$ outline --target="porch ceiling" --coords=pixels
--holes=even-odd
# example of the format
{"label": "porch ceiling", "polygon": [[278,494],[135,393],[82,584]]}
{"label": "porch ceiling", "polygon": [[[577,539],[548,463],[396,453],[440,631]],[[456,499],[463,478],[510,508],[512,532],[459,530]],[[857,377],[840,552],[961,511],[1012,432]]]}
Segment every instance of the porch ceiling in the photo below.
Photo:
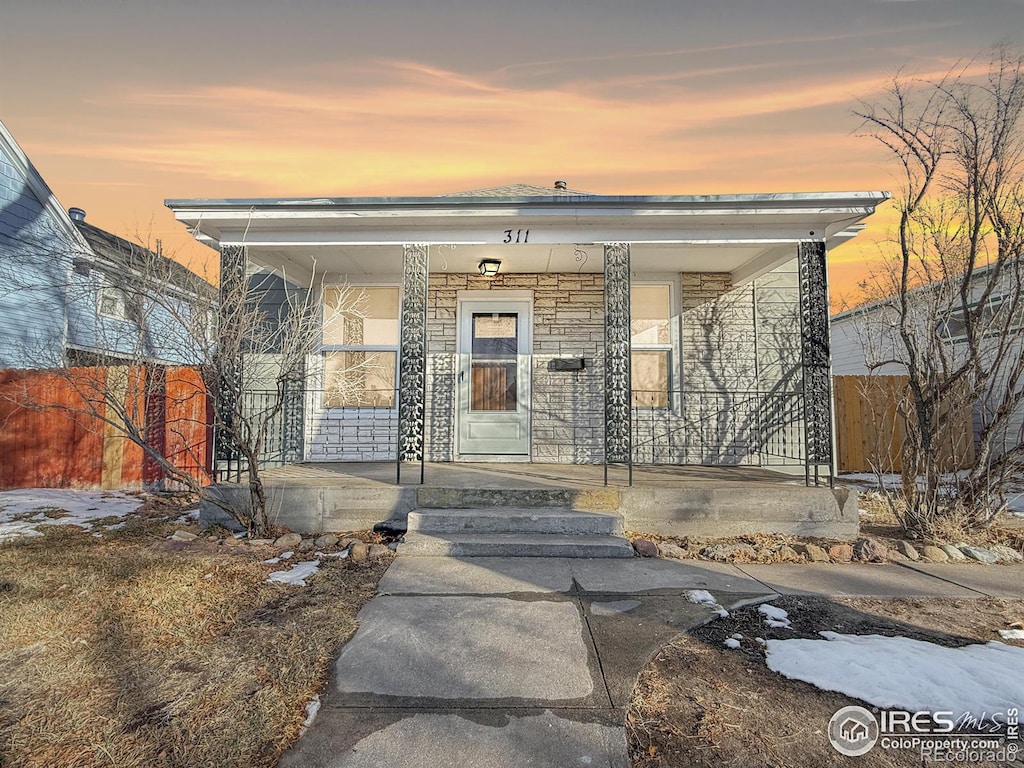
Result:
{"label": "porch ceiling", "polygon": [[[432,273],[476,273],[481,259],[500,259],[502,273],[545,273],[568,272],[600,273],[603,269],[603,246],[599,244],[529,244],[511,248],[493,244],[431,245],[429,265]],[[795,244],[789,243],[763,244],[642,244],[633,244],[631,251],[634,271],[646,273],[677,273],[682,271],[727,272],[748,279],[796,256]],[[330,275],[395,276],[401,273],[403,249],[398,245],[341,246],[315,246],[279,248],[263,246],[248,246],[249,260],[265,268],[308,272],[308,264],[315,264],[317,272]]]}
{"label": "porch ceiling", "polygon": [[369,276],[400,274],[403,243],[431,244],[430,269],[434,272],[475,272],[482,258],[500,258],[503,272],[597,272],[603,269],[602,246],[608,242],[630,242],[636,272],[729,271],[736,283],[756,277],[795,256],[798,241],[823,238],[830,249],[856,235],[863,221],[889,195],[883,192],[855,192],[718,196],[618,197],[595,195],[564,197],[484,198],[465,197],[250,200],[173,200],[166,203],[200,240],[211,245],[245,244],[251,262],[305,279],[312,271]]}

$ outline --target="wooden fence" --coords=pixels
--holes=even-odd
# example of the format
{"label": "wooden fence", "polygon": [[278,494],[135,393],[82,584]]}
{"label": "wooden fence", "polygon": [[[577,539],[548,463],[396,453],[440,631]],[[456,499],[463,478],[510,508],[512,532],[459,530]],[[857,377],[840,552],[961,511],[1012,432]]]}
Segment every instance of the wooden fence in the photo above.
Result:
{"label": "wooden fence", "polygon": [[139,426],[146,442],[179,469],[208,483],[212,464],[211,404],[200,376],[191,368],[153,366],[145,368],[109,367],[63,369],[59,371],[0,371],[0,489],[31,487],[61,487],[123,489],[161,486],[164,474],[158,464],[124,434],[119,410],[128,415],[128,422]]}
{"label": "wooden fence", "polygon": [[[840,471],[871,472],[877,465],[887,472],[899,473],[902,469],[902,447],[906,437],[906,424],[897,407],[906,399],[908,376],[834,376],[837,463]],[[974,461],[974,442],[972,412],[966,407],[963,412],[947,417],[954,419],[950,431],[952,438],[942,454],[942,471],[951,471],[968,465]]]}

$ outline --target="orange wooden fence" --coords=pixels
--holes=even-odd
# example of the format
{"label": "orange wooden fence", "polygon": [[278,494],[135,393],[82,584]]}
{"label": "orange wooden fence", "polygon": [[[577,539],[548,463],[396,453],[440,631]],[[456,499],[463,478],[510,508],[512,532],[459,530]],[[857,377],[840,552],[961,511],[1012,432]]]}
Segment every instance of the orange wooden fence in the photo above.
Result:
{"label": "orange wooden fence", "polygon": [[[906,423],[896,407],[907,398],[907,376],[874,375],[870,376],[834,376],[837,463],[840,471],[871,472],[874,464],[886,472],[900,472],[902,468],[902,447],[906,437]],[[970,466],[974,459],[974,445],[971,409],[967,408],[962,413],[947,415],[946,419],[953,419],[950,424],[951,444],[946,446],[940,458],[943,472]]]}
{"label": "orange wooden fence", "polygon": [[125,437],[114,402],[128,414],[130,422],[141,427],[146,441],[177,468],[198,479],[208,482],[212,463],[212,417],[209,399],[201,378],[193,368],[152,366],[144,368],[108,367],[63,369],[59,371],[0,371],[0,488],[39,487],[69,487],[119,489],[161,486],[163,471],[138,445]]}

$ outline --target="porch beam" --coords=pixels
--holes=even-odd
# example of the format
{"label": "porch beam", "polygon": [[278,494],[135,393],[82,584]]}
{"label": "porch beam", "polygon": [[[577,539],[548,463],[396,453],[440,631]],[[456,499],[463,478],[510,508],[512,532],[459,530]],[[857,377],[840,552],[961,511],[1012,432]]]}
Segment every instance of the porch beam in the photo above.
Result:
{"label": "porch beam", "polygon": [[805,481],[817,485],[819,468],[826,465],[829,470],[829,483],[833,482],[832,388],[831,384],[827,266],[827,254],[824,240],[803,241],[798,246],[801,334],[801,356],[803,376],[805,451]]}
{"label": "porch beam", "polygon": [[605,484],[607,484],[607,464],[612,463],[626,463],[629,468],[629,480],[632,485],[631,360],[631,328],[630,295],[631,284],[630,247],[629,243],[606,243],[604,247],[604,295],[605,299],[604,330],[605,426]]}
{"label": "porch beam", "polygon": [[424,481],[425,438],[425,405],[427,326],[428,268],[428,246],[423,244],[404,244],[403,251],[402,293],[400,332],[398,411],[398,434],[396,479],[401,482],[401,463],[416,461],[421,462],[420,483]]}

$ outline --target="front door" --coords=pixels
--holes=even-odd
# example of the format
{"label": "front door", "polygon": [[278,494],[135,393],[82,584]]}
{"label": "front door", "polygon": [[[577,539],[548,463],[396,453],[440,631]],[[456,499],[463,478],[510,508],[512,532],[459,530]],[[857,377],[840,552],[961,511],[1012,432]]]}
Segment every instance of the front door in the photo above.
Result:
{"label": "front door", "polygon": [[458,457],[469,460],[528,460],[530,447],[530,412],[531,300],[503,300],[497,296],[493,299],[461,301],[459,305],[457,389],[458,393]]}

